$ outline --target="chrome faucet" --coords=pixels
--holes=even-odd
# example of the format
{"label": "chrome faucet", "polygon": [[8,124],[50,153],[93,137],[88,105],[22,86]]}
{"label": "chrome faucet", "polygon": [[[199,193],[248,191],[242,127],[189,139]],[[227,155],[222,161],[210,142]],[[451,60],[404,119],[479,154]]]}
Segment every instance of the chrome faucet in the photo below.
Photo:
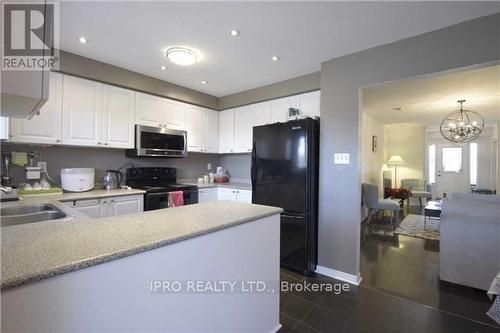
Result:
{"label": "chrome faucet", "polygon": [[10,194],[12,191],[12,187],[2,186],[0,186],[0,191],[6,194]]}

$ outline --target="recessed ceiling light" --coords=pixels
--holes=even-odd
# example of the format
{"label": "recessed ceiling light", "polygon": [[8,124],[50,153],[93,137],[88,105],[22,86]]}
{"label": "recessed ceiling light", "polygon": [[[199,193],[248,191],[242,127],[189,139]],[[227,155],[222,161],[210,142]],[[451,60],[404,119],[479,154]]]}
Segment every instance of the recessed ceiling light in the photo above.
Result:
{"label": "recessed ceiling light", "polygon": [[272,58],[272,61],[276,61],[275,62],[279,60],[281,58],[278,56],[272,56],[271,60]]}
{"label": "recessed ceiling light", "polygon": [[238,30],[234,29],[230,31],[230,35],[233,37],[237,37],[240,33]]}
{"label": "recessed ceiling light", "polygon": [[88,41],[86,37],[82,36],[78,38],[78,39],[81,44],[85,44],[89,42]]}
{"label": "recessed ceiling light", "polygon": [[202,80],[201,82],[204,86],[205,84],[206,86],[207,82],[206,80]]}
{"label": "recessed ceiling light", "polygon": [[166,50],[165,56],[172,62],[178,65],[185,66],[194,65],[197,61],[198,57],[195,51],[187,48],[181,47],[173,47]]}
{"label": "recessed ceiling light", "polygon": [[162,65],[161,68],[161,70],[166,70],[166,66]]}

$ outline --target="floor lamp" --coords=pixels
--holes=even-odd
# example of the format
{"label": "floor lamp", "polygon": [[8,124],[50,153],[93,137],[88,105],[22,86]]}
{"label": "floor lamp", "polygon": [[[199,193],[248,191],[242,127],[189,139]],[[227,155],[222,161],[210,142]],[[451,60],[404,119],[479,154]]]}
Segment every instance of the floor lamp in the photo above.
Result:
{"label": "floor lamp", "polygon": [[398,165],[404,165],[405,163],[403,159],[400,155],[395,155],[391,156],[387,163],[387,165],[394,165],[395,169],[395,181],[394,188],[398,188],[397,185],[397,169]]}

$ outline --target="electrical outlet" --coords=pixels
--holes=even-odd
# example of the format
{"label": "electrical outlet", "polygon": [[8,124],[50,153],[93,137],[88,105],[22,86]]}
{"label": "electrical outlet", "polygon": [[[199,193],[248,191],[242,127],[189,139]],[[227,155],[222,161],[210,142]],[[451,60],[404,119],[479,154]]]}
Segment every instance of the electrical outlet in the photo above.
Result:
{"label": "electrical outlet", "polygon": [[334,164],[349,164],[350,162],[350,154],[348,153],[335,153],[334,156]]}
{"label": "electrical outlet", "polygon": [[39,162],[38,161],[37,166],[41,168],[41,172],[45,172],[47,171],[46,167],[47,169],[47,162]]}
{"label": "electrical outlet", "polygon": [[211,170],[212,168],[212,167],[211,163],[207,163],[207,170]]}

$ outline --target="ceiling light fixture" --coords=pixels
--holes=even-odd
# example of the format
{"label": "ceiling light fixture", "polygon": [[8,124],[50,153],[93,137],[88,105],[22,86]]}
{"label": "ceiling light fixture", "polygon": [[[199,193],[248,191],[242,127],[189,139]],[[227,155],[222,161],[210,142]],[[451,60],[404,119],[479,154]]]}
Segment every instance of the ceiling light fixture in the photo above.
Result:
{"label": "ceiling light fixture", "polygon": [[161,70],[166,70],[166,66],[162,65],[161,68]]}
{"label": "ceiling light fixture", "polygon": [[195,51],[187,48],[181,47],[173,47],[166,50],[165,54],[168,59],[172,62],[178,65],[183,66],[187,66],[192,65],[196,63],[198,59],[198,57]]}
{"label": "ceiling light fixture", "polygon": [[233,37],[235,37],[239,36],[240,33],[241,32],[235,29],[234,29],[230,31],[230,35]]}
{"label": "ceiling light fixture", "polygon": [[204,86],[205,84],[206,86],[207,82],[206,80],[202,80],[201,82]]}
{"label": "ceiling light fixture", "polygon": [[278,56],[272,56],[271,60],[272,58],[272,62],[273,60],[275,62],[279,60],[281,58]]}
{"label": "ceiling light fixture", "polygon": [[78,39],[81,44],[85,44],[89,42],[88,41],[86,37],[82,36],[78,38]]}
{"label": "ceiling light fixture", "polygon": [[479,137],[484,127],[484,120],[483,116],[476,112],[463,109],[463,103],[467,100],[459,100],[457,101],[460,105],[460,109],[450,113],[441,121],[440,131],[443,137],[447,140],[454,143],[465,143],[470,142]]}

